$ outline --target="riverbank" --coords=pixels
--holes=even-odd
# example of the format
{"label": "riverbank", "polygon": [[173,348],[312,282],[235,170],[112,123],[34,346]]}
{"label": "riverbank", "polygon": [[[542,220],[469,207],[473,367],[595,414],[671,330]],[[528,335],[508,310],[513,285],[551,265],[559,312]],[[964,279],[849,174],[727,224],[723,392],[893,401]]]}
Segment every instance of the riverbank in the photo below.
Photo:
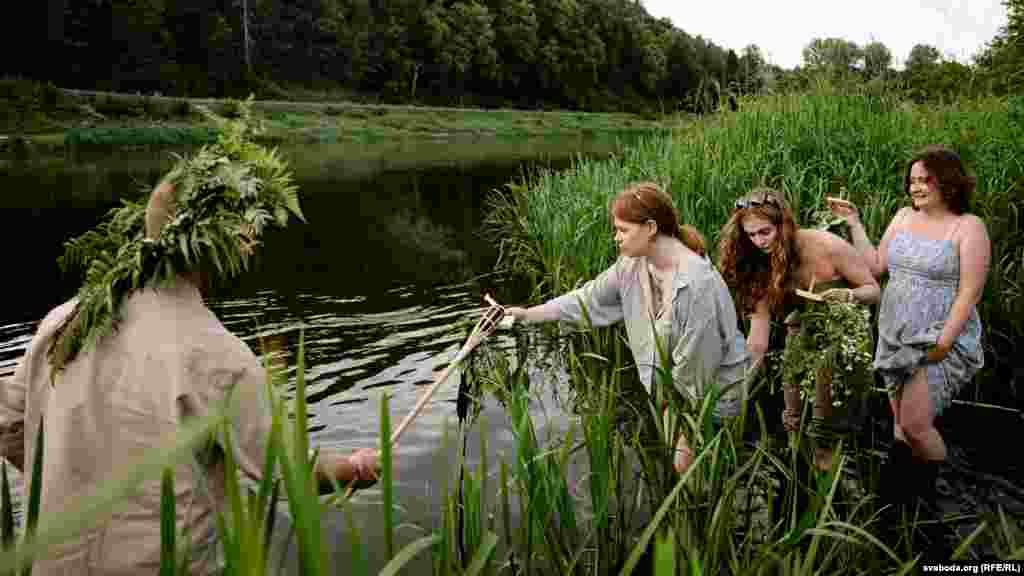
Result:
{"label": "riverbank", "polygon": [[[687,118],[678,116],[644,117],[633,114],[403,106],[336,101],[328,102],[257,100],[252,105],[253,114],[266,126],[265,140],[270,143],[299,142],[361,142],[408,139],[454,139],[616,133],[657,132],[685,122]],[[20,85],[0,91],[0,137],[0,149],[39,148],[49,149],[86,145],[157,145],[207,142],[213,139],[212,127],[198,112],[200,105],[229,117],[238,110],[238,101],[217,99],[167,97],[159,95],[120,94]]]}

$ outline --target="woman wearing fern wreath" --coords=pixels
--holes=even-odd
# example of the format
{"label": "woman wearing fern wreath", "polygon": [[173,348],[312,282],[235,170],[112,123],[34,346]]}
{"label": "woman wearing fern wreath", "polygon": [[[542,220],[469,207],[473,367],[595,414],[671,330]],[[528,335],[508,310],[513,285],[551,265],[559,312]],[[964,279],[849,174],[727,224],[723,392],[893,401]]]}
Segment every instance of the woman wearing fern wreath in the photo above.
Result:
{"label": "woman wearing fern wreath", "polygon": [[[202,301],[202,291],[209,280],[226,280],[244,270],[265,226],[286,225],[290,214],[302,218],[297,192],[282,161],[246,139],[246,125],[243,121],[223,123],[219,141],[182,160],[152,192],[146,205],[126,203],[96,230],[70,242],[61,263],[84,267],[84,283],[76,297],[52,310],[41,322],[12,378],[0,383],[0,453],[24,472],[24,463],[33,461],[40,425],[44,431],[40,518],[44,519],[75,505],[100,487],[122,478],[149,453],[166,449],[187,421],[214,413],[221,400],[232,399],[230,447],[222,438],[195,453],[195,461],[176,466],[177,531],[189,530],[191,555],[190,574],[219,573],[215,517],[224,504],[224,457],[229,449],[241,470],[257,479],[261,474],[271,422],[266,370],[245,343],[227,330]],[[161,568],[160,478],[149,479],[106,516],[69,541],[47,550],[33,565],[35,574],[157,574]],[[377,469],[375,450],[361,450],[350,456],[322,453],[314,470],[321,483],[373,483]]]}
{"label": "woman wearing fern wreath", "polygon": [[[693,226],[681,226],[670,196],[654,183],[640,183],[625,188],[610,201],[609,212],[621,257],[609,268],[577,290],[530,308],[509,307],[506,313],[524,322],[563,321],[580,322],[584,316],[581,300],[594,326],[606,326],[624,320],[630,346],[642,383],[650,394],[654,378],[654,367],[658,365],[655,335],[660,337],[672,359],[672,378],[677,389],[692,400],[699,401],[711,384],[725,391],[714,414],[720,418],[738,416],[741,397],[740,383],[745,377],[750,362],[735,315],[734,305],[725,284],[706,256],[703,237]],[[684,434],[677,439],[674,468],[682,474],[689,466],[694,455]]]}
{"label": "woman wearing fern wreath", "polygon": [[[795,348],[802,345],[801,337],[804,333],[799,316],[807,301],[797,295],[796,289],[813,290],[826,302],[852,304],[872,304],[879,300],[879,287],[863,259],[850,244],[835,234],[822,230],[799,228],[781,193],[769,188],[758,188],[736,200],[731,216],[722,230],[719,248],[719,264],[725,281],[732,291],[740,313],[750,318],[750,325],[747,345],[755,362],[769,351],[780,348],[781,334],[772,331],[773,321],[786,325],[785,348],[794,354],[784,354],[784,363],[791,364],[799,359]],[[805,379],[813,383],[813,419],[820,425],[831,415],[833,376],[832,367],[823,364],[811,368]],[[798,375],[783,365],[783,394],[784,399],[783,424],[787,432],[795,432],[799,426],[802,405],[800,387],[795,380]],[[832,450],[820,442],[815,451],[815,463],[819,469],[826,470],[832,466]],[[866,317],[862,324],[863,337],[870,338]],[[815,426],[811,430],[816,436],[821,427]]]}
{"label": "woman wearing fern wreath", "polygon": [[967,211],[976,181],[953,150],[939,146],[929,146],[916,153],[907,164],[903,187],[912,204],[897,211],[876,249],[868,238],[855,207],[848,202],[832,201],[832,212],[848,221],[856,248],[862,253],[875,277],[889,273],[879,313],[879,337],[873,365],[886,383],[894,418],[894,444],[889,463],[897,482],[886,482],[889,496],[902,499],[893,484],[905,484],[904,467],[915,458],[921,463],[912,469],[925,474],[926,491],[931,489],[938,464],[946,459],[946,445],[933,423],[961,387],[983,367],[982,328],[976,307],[982,295],[991,259],[991,246],[984,221]]}

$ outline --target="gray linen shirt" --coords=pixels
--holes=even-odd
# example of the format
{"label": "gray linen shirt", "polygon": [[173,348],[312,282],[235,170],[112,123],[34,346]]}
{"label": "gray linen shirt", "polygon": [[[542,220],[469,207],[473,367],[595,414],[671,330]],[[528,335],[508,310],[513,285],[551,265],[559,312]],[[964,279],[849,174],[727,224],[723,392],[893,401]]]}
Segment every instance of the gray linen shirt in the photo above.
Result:
{"label": "gray linen shirt", "polygon": [[[52,383],[46,351],[63,319],[74,309],[74,299],[54,309],[42,321],[13,377],[0,384],[0,456],[22,453],[27,467],[32,462],[40,416],[44,416],[45,435],[40,522],[52,521],[84,497],[120,477],[146,455],[172,445],[180,425],[188,416],[205,417],[232,389],[236,405],[231,419],[233,431],[232,451],[240,468],[253,478],[260,475],[271,423],[271,408],[266,393],[267,372],[247,345],[225,328],[203,302],[197,288],[179,280],[168,288],[139,290],[126,298],[118,331],[77,356]],[[116,575],[159,574],[160,557],[160,477],[146,480],[132,496],[88,526],[79,537],[50,549],[33,567],[33,575]],[[200,469],[187,462],[176,466],[177,531],[188,525],[192,539],[192,574],[217,573],[214,512],[224,504],[223,461],[217,458]]]}
{"label": "gray linen shirt", "polygon": [[[708,259],[690,252],[675,271],[669,291],[658,315],[654,315],[647,257],[620,257],[612,266],[578,289],[544,303],[548,317],[555,316],[561,321],[579,322],[583,319],[581,300],[594,326],[606,326],[622,320],[625,324],[629,342],[643,386],[650,393],[659,357],[654,336],[656,330],[671,355],[673,381],[679,391],[695,401],[703,399],[706,383],[714,383],[722,388],[744,379],[750,358],[743,336],[739,329],[734,303],[723,279]],[[742,390],[734,385],[720,401],[717,408],[721,416],[738,416]]]}

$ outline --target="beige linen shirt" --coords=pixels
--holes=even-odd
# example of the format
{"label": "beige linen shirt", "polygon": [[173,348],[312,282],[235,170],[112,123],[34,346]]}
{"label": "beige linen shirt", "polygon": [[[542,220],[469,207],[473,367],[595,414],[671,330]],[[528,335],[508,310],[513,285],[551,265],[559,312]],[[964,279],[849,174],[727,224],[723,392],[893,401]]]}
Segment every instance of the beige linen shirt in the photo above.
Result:
{"label": "beige linen shirt", "polygon": [[[743,336],[738,327],[734,303],[724,281],[708,259],[690,252],[673,274],[670,291],[656,316],[654,312],[647,257],[620,257],[612,266],[580,288],[549,301],[543,306],[556,309],[559,320],[577,322],[583,320],[581,299],[594,326],[605,326],[623,320],[642,384],[650,392],[659,358],[654,336],[657,331],[673,361],[672,376],[677,389],[697,401],[704,397],[705,383],[717,383],[721,388],[742,380],[749,365],[749,357]],[[734,386],[719,403],[717,409],[721,416],[738,416],[742,390]]]}
{"label": "beige linen shirt", "polygon": [[[189,416],[202,417],[216,408],[229,389],[234,389],[233,452],[245,472],[258,476],[272,417],[265,393],[266,373],[249,347],[226,329],[203,303],[200,293],[193,285],[180,279],[168,288],[139,290],[124,301],[118,331],[82,353],[52,382],[46,351],[63,319],[74,309],[74,300],[53,309],[42,321],[13,377],[0,383],[0,428],[6,430],[0,448],[6,456],[24,450],[25,467],[30,469],[40,417],[45,428],[40,518],[41,526],[115,478],[120,478],[143,457],[172,443],[181,422]],[[158,574],[160,559],[160,477],[145,481],[133,496],[108,511],[75,540],[53,548],[33,566],[33,575]],[[201,464],[195,458],[175,467],[178,532],[188,525],[192,539],[193,574],[205,574],[216,570],[215,510],[223,500],[222,456]]]}

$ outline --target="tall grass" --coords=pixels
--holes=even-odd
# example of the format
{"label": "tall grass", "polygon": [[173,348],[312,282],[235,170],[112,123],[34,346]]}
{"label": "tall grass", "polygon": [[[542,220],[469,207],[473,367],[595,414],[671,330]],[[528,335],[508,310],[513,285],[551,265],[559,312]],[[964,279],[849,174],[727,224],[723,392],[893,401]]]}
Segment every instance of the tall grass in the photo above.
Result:
{"label": "tall grass", "polygon": [[[559,574],[729,574],[905,573],[917,563],[911,552],[900,552],[874,535],[878,518],[873,501],[844,491],[835,470],[803,478],[796,464],[811,457],[792,445],[770,446],[761,416],[751,425],[743,417],[716,429],[710,419],[717,392],[692,405],[666,395],[694,440],[695,462],[683,476],[670,473],[672,429],[645,438],[622,422],[622,388],[629,386],[619,358],[602,357],[597,351],[608,346],[609,333],[584,329],[566,339],[568,373],[580,395],[578,411],[566,434],[542,440],[530,412],[531,393],[551,385],[542,375],[531,381],[524,361],[514,365],[504,352],[486,348],[476,351],[475,369],[466,373],[477,396],[490,395],[506,406],[515,440],[515,454],[499,459],[496,473],[489,462],[487,427],[480,425],[480,463],[472,470],[462,458],[447,477],[440,527],[397,550],[386,544],[382,575],[399,574],[416,558],[430,553],[434,575]],[[225,574],[245,576],[284,573],[269,554],[279,494],[284,496],[297,543],[299,572],[313,576],[337,572],[328,562],[319,518],[330,509],[339,509],[347,518],[352,559],[345,573],[367,575],[366,555],[380,537],[356,530],[344,487],[335,485],[333,494],[320,496],[312,479],[316,454],[309,454],[302,341],[300,336],[295,394],[291,402],[284,400],[273,375],[267,381],[274,415],[261,480],[255,487],[242,484],[230,450],[225,452],[226,505],[217,518]],[[39,531],[5,547],[0,557],[0,573],[27,567],[32,558],[57,542],[71,538],[145,479],[163,476],[161,574],[189,574],[189,538],[174,531],[173,465],[219,430],[231,442],[226,409],[188,427],[171,448],[154,454],[122,480],[102,487],[77,510],[42,519]],[[1019,527],[1000,510],[965,540],[955,553],[963,555],[976,540],[986,538],[1010,558],[1024,558],[1024,541]],[[382,454],[387,455],[390,426],[387,396],[381,399]],[[388,494],[394,485],[390,458],[383,458],[382,489]],[[657,419],[646,396],[633,405],[640,417]],[[2,492],[4,526],[12,522],[9,491]],[[381,512],[387,517],[398,502],[385,495]],[[394,542],[395,522],[384,520],[384,537]],[[40,486],[41,455],[34,468],[33,486]],[[773,515],[770,504],[780,494],[783,511]],[[586,471],[579,477],[572,473],[574,459]],[[757,444],[748,443],[747,425],[753,427]],[[802,494],[809,505],[796,505]],[[4,540],[14,540],[5,527]]]}
{"label": "tall grass", "polygon": [[[992,268],[980,307],[990,362],[977,382],[1005,382],[1013,374],[1012,345],[1024,335],[1024,237],[1019,206],[1024,205],[1024,124],[1006,100],[991,98],[961,100],[952,105],[920,106],[868,91],[853,93],[822,85],[808,93],[763,96],[741,101],[739,111],[722,113],[696,123],[677,126],[672,137],[647,137],[615,159],[580,162],[565,172],[543,171],[532,181],[512,184],[504,194],[495,195],[484,229],[502,249],[501,265],[534,279],[535,298],[565,292],[609,266],[616,256],[607,209],[610,198],[632,181],[651,180],[662,184],[672,195],[683,221],[694,225],[706,235],[712,255],[735,198],[760,184],[782,189],[803,224],[809,225],[815,212],[824,209],[824,196],[845,196],[857,204],[869,235],[876,242],[897,210],[908,202],[902,190],[904,165],[912,153],[925,144],[942,143],[958,150],[979,178],[973,211],[986,221],[993,247]],[[1005,390],[979,386],[969,393],[976,398],[1012,403]]]}

